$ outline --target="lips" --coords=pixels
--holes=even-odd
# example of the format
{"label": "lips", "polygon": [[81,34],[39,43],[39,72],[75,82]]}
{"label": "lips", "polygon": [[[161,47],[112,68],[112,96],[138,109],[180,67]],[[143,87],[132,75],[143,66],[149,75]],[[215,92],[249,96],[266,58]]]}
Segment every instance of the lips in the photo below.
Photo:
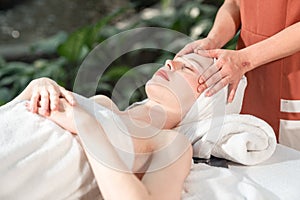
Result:
{"label": "lips", "polygon": [[161,77],[166,80],[169,81],[169,78],[167,73],[163,70],[160,70],[156,72],[156,75]]}

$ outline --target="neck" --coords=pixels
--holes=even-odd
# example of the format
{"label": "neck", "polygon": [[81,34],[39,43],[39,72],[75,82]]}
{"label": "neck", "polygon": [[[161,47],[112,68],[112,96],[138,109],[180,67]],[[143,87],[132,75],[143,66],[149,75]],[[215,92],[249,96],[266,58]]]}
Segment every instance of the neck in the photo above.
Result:
{"label": "neck", "polygon": [[180,121],[182,116],[181,117],[181,112],[179,112],[175,109],[171,109],[156,102],[150,100],[145,103],[145,104],[138,106],[135,107],[127,111],[127,114],[131,116],[130,117],[134,119],[145,123],[159,129],[171,129],[175,127]]}

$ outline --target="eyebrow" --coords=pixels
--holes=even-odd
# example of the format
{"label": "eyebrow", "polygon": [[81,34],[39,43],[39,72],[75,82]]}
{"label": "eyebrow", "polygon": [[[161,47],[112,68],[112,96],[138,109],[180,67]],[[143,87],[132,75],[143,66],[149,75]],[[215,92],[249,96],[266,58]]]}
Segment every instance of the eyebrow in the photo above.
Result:
{"label": "eyebrow", "polygon": [[[178,57],[178,58],[175,59],[178,60],[178,61],[184,63],[182,64],[188,65],[188,66],[193,68],[195,71],[196,72],[200,73],[200,71],[197,66],[196,68],[194,65],[190,64],[190,62],[186,61],[188,60],[182,57]],[[191,59],[191,60],[201,66],[203,66],[195,60],[193,59]]]}

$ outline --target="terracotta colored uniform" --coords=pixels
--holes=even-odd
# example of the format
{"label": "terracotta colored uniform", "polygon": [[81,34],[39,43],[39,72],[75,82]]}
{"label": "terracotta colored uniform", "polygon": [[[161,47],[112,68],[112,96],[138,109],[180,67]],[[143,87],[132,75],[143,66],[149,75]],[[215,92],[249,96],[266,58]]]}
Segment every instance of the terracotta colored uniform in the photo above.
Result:
{"label": "terracotta colored uniform", "polygon": [[[248,85],[246,89],[242,112],[251,114],[263,119],[269,123],[274,129],[279,142],[300,150],[300,52],[291,56],[278,60],[257,68],[247,73]],[[237,48],[243,48],[272,36],[285,28],[295,23],[300,21],[300,0],[241,0],[241,19],[242,23],[241,32]],[[292,37],[300,37],[300,35],[296,35]]]}

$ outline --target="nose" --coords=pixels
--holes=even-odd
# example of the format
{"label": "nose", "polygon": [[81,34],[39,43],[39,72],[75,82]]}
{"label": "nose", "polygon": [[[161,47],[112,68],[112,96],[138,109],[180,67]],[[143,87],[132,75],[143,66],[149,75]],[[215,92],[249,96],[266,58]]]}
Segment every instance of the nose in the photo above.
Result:
{"label": "nose", "polygon": [[171,70],[177,70],[181,68],[181,67],[180,63],[172,60],[166,60],[166,64],[165,65]]}

